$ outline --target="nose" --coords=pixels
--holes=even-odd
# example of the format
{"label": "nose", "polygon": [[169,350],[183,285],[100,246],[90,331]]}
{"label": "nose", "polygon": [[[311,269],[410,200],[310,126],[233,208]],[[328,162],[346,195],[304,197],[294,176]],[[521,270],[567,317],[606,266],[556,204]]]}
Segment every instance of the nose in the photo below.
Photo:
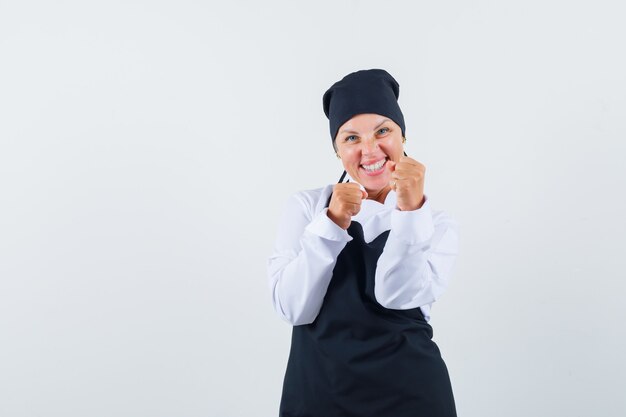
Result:
{"label": "nose", "polygon": [[364,154],[368,154],[373,153],[378,150],[378,144],[373,136],[362,141],[363,146],[362,151]]}

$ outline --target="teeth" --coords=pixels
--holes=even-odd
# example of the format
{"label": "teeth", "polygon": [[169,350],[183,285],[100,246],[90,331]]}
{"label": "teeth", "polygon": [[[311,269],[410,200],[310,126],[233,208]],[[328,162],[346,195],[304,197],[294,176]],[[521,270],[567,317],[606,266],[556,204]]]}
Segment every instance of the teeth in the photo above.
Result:
{"label": "teeth", "polygon": [[376,163],[369,165],[362,165],[364,169],[368,170],[369,171],[375,171],[379,169],[384,165],[385,161],[385,159],[382,159],[382,160]]}

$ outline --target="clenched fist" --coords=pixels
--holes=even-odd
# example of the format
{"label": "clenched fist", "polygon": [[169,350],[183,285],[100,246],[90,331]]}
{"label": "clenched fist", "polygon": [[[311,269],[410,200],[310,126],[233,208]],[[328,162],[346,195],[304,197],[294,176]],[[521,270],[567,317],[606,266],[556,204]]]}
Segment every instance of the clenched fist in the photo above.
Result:
{"label": "clenched fist", "polygon": [[402,211],[409,211],[421,208],[424,202],[424,186],[425,166],[412,158],[403,155],[397,162],[389,161],[391,170],[392,171],[390,184],[392,188],[397,194],[397,207]]}
{"label": "clenched fist", "polygon": [[340,227],[345,230],[349,228],[352,216],[355,216],[360,211],[362,199],[367,198],[367,192],[361,189],[358,183],[339,183],[334,186],[332,195],[327,214],[330,219]]}

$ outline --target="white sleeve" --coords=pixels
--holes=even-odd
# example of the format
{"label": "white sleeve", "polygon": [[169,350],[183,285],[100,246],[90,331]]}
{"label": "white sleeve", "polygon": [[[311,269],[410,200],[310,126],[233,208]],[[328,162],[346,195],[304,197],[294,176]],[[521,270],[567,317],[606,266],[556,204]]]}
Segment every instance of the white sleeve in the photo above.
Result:
{"label": "white sleeve", "polygon": [[402,211],[394,209],[391,215],[391,229],[383,251],[378,261],[375,277],[375,295],[378,302],[386,308],[395,309],[409,309],[428,305],[428,307],[443,294],[448,285],[455,259],[458,253],[458,224],[450,217],[442,212],[435,214],[431,211],[430,203],[427,197],[425,202],[421,208],[413,211]]}
{"label": "white sleeve", "polygon": [[275,311],[285,320],[294,326],[312,323],[320,311],[338,255],[352,238],[348,233],[333,222],[327,215],[327,207],[315,215],[311,202],[306,199],[302,193],[297,193],[288,200],[279,223],[277,238],[273,252],[268,261],[268,270],[269,286]]}

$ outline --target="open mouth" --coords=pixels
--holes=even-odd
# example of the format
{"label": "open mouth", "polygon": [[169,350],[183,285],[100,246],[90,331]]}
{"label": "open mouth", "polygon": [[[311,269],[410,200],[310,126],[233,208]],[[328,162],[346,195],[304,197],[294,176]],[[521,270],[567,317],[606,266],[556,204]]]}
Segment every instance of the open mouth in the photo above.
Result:
{"label": "open mouth", "polygon": [[389,158],[385,157],[385,158],[371,164],[365,165],[360,165],[360,167],[364,170],[366,174],[371,175],[375,175],[383,171],[386,163]]}

